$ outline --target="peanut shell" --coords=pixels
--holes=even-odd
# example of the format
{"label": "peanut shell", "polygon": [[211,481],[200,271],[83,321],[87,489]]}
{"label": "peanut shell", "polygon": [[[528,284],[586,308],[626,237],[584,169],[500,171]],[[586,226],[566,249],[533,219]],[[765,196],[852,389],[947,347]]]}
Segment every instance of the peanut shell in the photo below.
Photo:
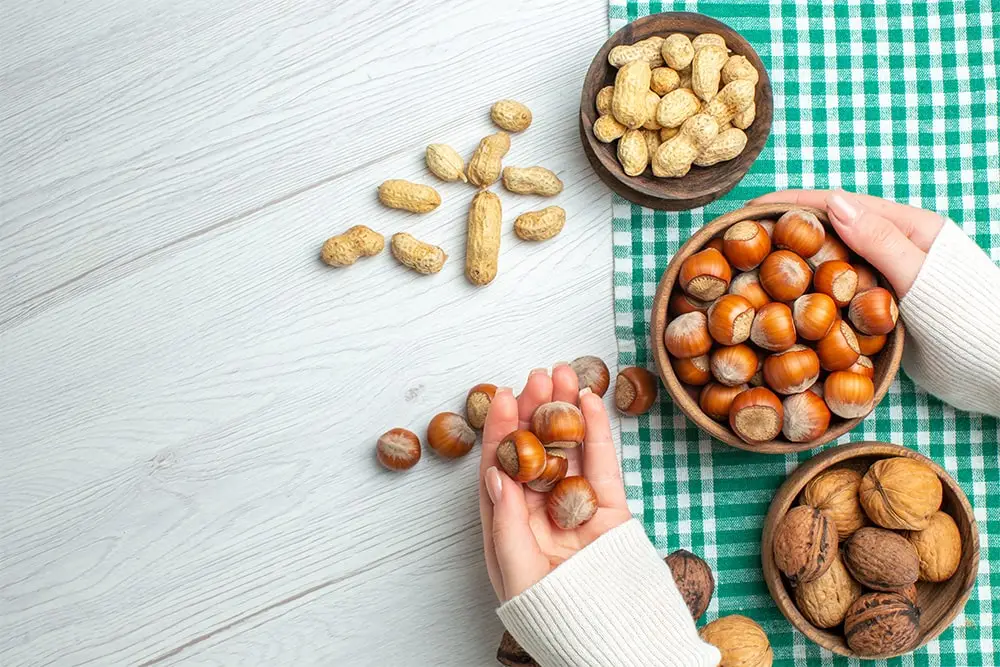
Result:
{"label": "peanut shell", "polygon": [[619,141],[617,149],[617,155],[626,175],[635,176],[641,175],[648,165],[649,158],[648,149],[642,130],[631,129],[626,131]]}
{"label": "peanut shell", "polygon": [[560,193],[563,189],[563,184],[556,174],[550,170],[542,167],[530,167],[526,168],[510,167],[505,167],[502,172],[503,184],[508,191],[518,194],[533,194],[545,196],[553,196]]}
{"label": "peanut shell", "polygon": [[559,234],[565,225],[566,212],[563,208],[556,206],[550,206],[538,211],[523,213],[516,218],[514,225],[515,234],[522,240],[531,241],[542,241],[550,239]]}
{"label": "peanut shell", "polygon": [[443,180],[451,182],[460,180],[464,182],[468,180],[464,172],[465,164],[459,153],[450,146],[443,144],[431,144],[426,148],[425,158],[428,168],[434,175]]}
{"label": "peanut shell", "polygon": [[384,248],[385,243],[382,235],[363,225],[358,225],[351,228],[342,234],[332,237],[325,242],[321,251],[321,260],[329,266],[340,267],[351,265],[360,257],[367,257],[379,254]]}
{"label": "peanut shell", "polygon": [[610,114],[601,116],[594,122],[593,129],[595,137],[600,141],[604,143],[609,143],[620,138],[628,128],[627,128],[619,122]]}
{"label": "peanut shell", "polygon": [[491,118],[498,127],[509,132],[520,132],[528,128],[532,121],[532,113],[527,106],[515,100],[505,99],[494,103],[491,109]]}
{"label": "peanut shell", "polygon": [[400,179],[391,179],[382,183],[378,189],[379,200],[388,207],[418,213],[426,213],[438,207],[441,202],[440,196],[433,187]]}
{"label": "peanut shell", "polygon": [[747,136],[741,129],[732,128],[719,133],[708,146],[701,151],[694,161],[694,165],[705,167],[733,159],[743,151],[747,143]]}
{"label": "peanut shell", "polygon": [[497,276],[501,233],[501,224],[502,212],[500,199],[495,193],[488,191],[480,191],[473,197],[468,214],[466,259],[465,273],[469,281],[476,285],[487,285]]}
{"label": "peanut shell", "polygon": [[482,188],[488,187],[499,179],[502,167],[502,159],[510,149],[510,136],[504,132],[498,132],[482,139],[469,162],[468,169],[468,180],[473,184]]}
{"label": "peanut shell", "polygon": [[612,101],[612,109],[614,117],[627,128],[636,129],[642,126],[647,119],[648,109],[648,99],[646,94],[649,90],[651,71],[649,64],[643,60],[638,60],[626,64],[620,68],[616,76]]}
{"label": "peanut shell", "polygon": [[394,257],[405,266],[421,274],[434,274],[440,271],[448,257],[441,248],[418,240],[408,233],[396,233],[391,238],[391,251]]}

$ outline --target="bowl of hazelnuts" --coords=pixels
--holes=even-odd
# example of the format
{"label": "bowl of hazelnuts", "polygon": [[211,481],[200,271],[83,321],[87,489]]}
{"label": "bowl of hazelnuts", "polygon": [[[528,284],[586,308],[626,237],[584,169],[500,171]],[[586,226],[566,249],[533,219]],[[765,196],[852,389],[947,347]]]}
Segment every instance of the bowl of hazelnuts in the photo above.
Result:
{"label": "bowl of hazelnuts", "polygon": [[888,283],[868,265],[854,256],[833,231],[823,211],[784,204],[752,205],[723,215],[703,227],[678,250],[661,278],[652,309],[652,346],[659,373],[670,396],[686,415],[710,435],[734,447],[764,453],[804,451],[827,444],[857,426],[886,394],[900,366],[905,330],[899,318],[896,297]]}
{"label": "bowl of hazelnuts", "polygon": [[871,659],[903,655],[935,638],[955,620],[975,585],[980,554],[978,528],[971,505],[960,487],[943,468],[915,451],[892,444],[865,442],[836,447],[808,460],[795,470],[776,493],[764,522],[761,557],[765,581],[776,604],[792,625],[815,643],[843,656]]}

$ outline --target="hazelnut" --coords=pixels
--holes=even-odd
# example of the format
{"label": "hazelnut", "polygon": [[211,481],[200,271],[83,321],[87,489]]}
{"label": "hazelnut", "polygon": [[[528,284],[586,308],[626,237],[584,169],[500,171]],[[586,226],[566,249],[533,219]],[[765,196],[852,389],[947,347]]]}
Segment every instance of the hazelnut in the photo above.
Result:
{"label": "hazelnut", "polygon": [[864,263],[853,263],[853,267],[858,276],[858,283],[856,293],[860,293],[878,286],[878,278],[876,273],[872,267]]}
{"label": "hazelnut", "polygon": [[763,386],[764,382],[763,375],[763,365],[768,355],[763,350],[755,349],[758,361],[756,371],[749,381],[749,386],[756,387]]}
{"label": "hazelnut", "polygon": [[820,362],[816,353],[812,349],[802,345],[794,345],[788,350],[777,352],[767,357],[763,365],[763,376],[766,383],[771,389],[780,394],[797,394],[805,391],[818,380],[820,371]]}
{"label": "hazelnut", "polygon": [[637,367],[628,367],[621,370],[616,378],[615,389],[615,405],[623,413],[634,416],[640,415],[649,411],[655,402],[658,391],[657,378],[648,369]]}
{"label": "hazelnut", "polygon": [[532,432],[525,430],[517,430],[507,435],[498,445],[496,453],[499,465],[513,480],[520,482],[529,482],[539,477],[544,470],[546,463],[546,452],[544,446]]}
{"label": "hazelnut", "polygon": [[858,284],[858,275],[852,266],[845,261],[833,260],[819,265],[815,270],[814,285],[817,292],[831,297],[837,307],[844,307],[848,305],[856,293]]}
{"label": "hazelnut", "polygon": [[780,433],[783,425],[783,409],[780,399],[770,390],[764,387],[756,387],[747,390],[736,396],[731,405],[729,417],[730,428],[741,438],[748,443],[761,443],[770,441]]}
{"label": "hazelnut", "polygon": [[711,355],[711,372],[717,381],[727,386],[736,386],[748,383],[757,371],[759,364],[759,360],[756,352],[748,346],[743,344],[716,348]]}
{"label": "hazelnut", "polygon": [[831,565],[837,554],[838,543],[836,530],[833,523],[826,514],[813,507],[802,505],[790,509],[776,527],[773,538],[773,553],[776,566],[783,572],[793,586],[819,578]]}
{"label": "hazelnut", "polygon": [[759,269],[759,277],[761,285],[774,300],[785,302],[793,301],[807,291],[813,278],[812,271],[804,260],[798,255],[788,250],[779,250],[772,253],[764,260]]}
{"label": "hazelnut", "polygon": [[734,387],[730,387],[710,381],[701,391],[698,400],[699,406],[703,412],[716,421],[728,422],[732,404],[737,396],[748,389],[747,384]]}
{"label": "hazelnut", "polygon": [[818,218],[814,214],[801,210],[791,210],[782,215],[776,222],[772,236],[775,247],[788,249],[802,257],[810,257],[819,252],[823,245],[826,236],[824,227]]}
{"label": "hazelnut", "polygon": [[841,320],[833,326],[828,334],[818,341],[816,345],[816,351],[823,369],[831,371],[845,370],[854,364],[860,356],[860,350],[855,333],[845,321]]}
{"label": "hazelnut", "polygon": [[797,334],[806,340],[817,341],[826,336],[839,318],[838,308],[833,299],[825,294],[817,293],[804,294],[792,303],[793,320]]}
{"label": "hazelnut", "polygon": [[706,315],[699,312],[691,312],[679,316],[670,321],[664,333],[664,343],[669,353],[677,358],[688,358],[707,354],[712,346],[712,339],[709,333]]}
{"label": "hazelnut", "polygon": [[699,630],[700,639],[717,647],[721,654],[720,667],[770,667],[773,662],[773,650],[765,632],[758,624],[749,618],[741,615],[729,615],[718,619],[708,624]]}
{"label": "hazelnut", "polygon": [[943,495],[941,482],[934,470],[919,461],[906,457],[893,457],[876,461],[863,477],[859,490],[860,502],[869,518],[881,527],[897,530],[925,530],[930,524],[931,518],[940,508]]}
{"label": "hazelnut", "polygon": [[782,432],[790,442],[807,442],[818,438],[824,434],[828,428],[831,417],[831,413],[822,398],[809,390],[786,397],[782,403],[784,414],[783,419]]}
{"label": "hazelnut", "polygon": [[850,302],[848,316],[853,325],[863,334],[870,335],[888,334],[894,329],[898,318],[898,310],[895,300],[889,291],[880,287],[876,287],[855,295]]}
{"label": "hazelnut", "polygon": [[885,657],[904,653],[914,648],[919,640],[919,628],[920,612],[912,602],[899,593],[874,592],[863,595],[849,608],[844,621],[844,631],[846,642],[851,649],[860,655],[867,657]]}
{"label": "hazelnut", "polygon": [[758,309],[751,327],[750,339],[756,345],[766,350],[773,351],[779,351],[787,349],[796,343],[796,334],[792,312],[786,304],[773,302],[765,305]]}
{"label": "hazelnut", "polygon": [[378,439],[376,449],[377,460],[388,469],[396,471],[408,469],[412,467],[419,461],[421,454],[419,438],[415,433],[406,429],[394,428],[381,435]]}
{"label": "hazelnut", "polygon": [[798,584],[794,591],[797,606],[806,618],[815,626],[826,629],[841,625],[849,608],[862,595],[862,587],[850,575],[839,557],[835,557],[827,571],[815,580]]}
{"label": "hazelnut", "polygon": [[568,460],[562,449],[556,448],[548,448],[546,451],[546,459],[545,466],[540,476],[533,480],[527,483],[528,488],[540,492],[546,492],[551,491],[554,486],[565,477],[568,470]]}
{"label": "hazelnut", "polygon": [[939,511],[932,515],[928,527],[920,531],[909,531],[907,537],[916,550],[919,560],[919,580],[931,582],[942,582],[952,578],[960,565],[962,553],[962,542],[960,532],[953,518],[945,512]]}
{"label": "hazelnut", "polygon": [[569,476],[559,481],[549,494],[547,501],[547,512],[552,521],[561,529],[568,530],[576,528],[590,520],[598,510],[598,502],[596,494],[588,481],[583,476]]}
{"label": "hazelnut", "polygon": [[751,305],[755,310],[759,309],[766,304],[771,302],[771,298],[760,284],[758,271],[755,269],[737,275],[730,284],[729,290],[729,294],[741,296],[749,301]]}
{"label": "hazelnut", "polygon": [[455,458],[463,456],[469,452],[475,444],[476,438],[475,432],[462,416],[451,412],[444,412],[435,416],[428,425],[427,434],[427,444],[438,454],[446,458]]}
{"label": "hazelnut", "polygon": [[742,271],[748,271],[758,266],[771,251],[771,240],[766,230],[755,221],[747,220],[735,224],[728,228],[723,237],[723,253],[731,266]]}
{"label": "hazelnut", "polygon": [[838,468],[825,471],[808,482],[805,487],[803,495],[803,503],[823,511],[834,523],[840,540],[845,540],[866,524],[867,520],[859,501],[859,490],[862,478],[859,472],[846,468]]}
{"label": "hazelnut", "polygon": [[673,317],[692,312],[700,312],[705,313],[712,302],[696,299],[682,292],[673,292],[668,305],[669,314]]}
{"label": "hazelnut", "polygon": [[883,349],[886,344],[888,339],[887,335],[876,335],[870,336],[862,334],[856,334],[859,349],[862,354],[870,357],[875,355]]}
{"label": "hazelnut", "polygon": [[874,406],[874,387],[872,380],[863,375],[841,371],[829,374],[824,383],[824,399],[832,412],[840,417],[847,419],[862,417],[870,413]]}
{"label": "hazelnut", "polygon": [[664,560],[670,569],[676,585],[694,620],[698,620],[706,611],[714,592],[715,584],[713,573],[708,564],[700,557],[684,549],[680,549],[667,556]]}
{"label": "hazelnut", "polygon": [[478,384],[469,391],[466,401],[466,416],[469,423],[474,429],[482,429],[485,423],[489,408],[494,397],[497,387],[491,384]]}
{"label": "hazelnut", "polygon": [[570,403],[562,401],[555,401],[540,405],[533,414],[531,420],[531,430],[542,444],[548,447],[571,448],[581,445],[584,441],[586,429],[583,415],[578,407]]}
{"label": "hazelnut", "polygon": [[505,631],[500,644],[497,650],[496,657],[499,663],[508,667],[538,667],[538,663],[524,650],[509,632]]}
{"label": "hazelnut", "polygon": [[872,380],[874,379],[874,366],[872,361],[868,356],[861,355],[853,365],[846,369],[847,372],[856,373],[867,377]]}
{"label": "hazelnut", "polygon": [[710,369],[710,358],[707,354],[702,356],[694,357],[687,359],[671,359],[671,365],[677,378],[682,382],[689,385],[698,386],[702,386],[711,381],[712,377]]}
{"label": "hazelnut", "polygon": [[755,315],[755,310],[749,301],[741,296],[729,294],[720,297],[708,308],[707,315],[709,333],[714,340],[722,345],[733,345],[744,342],[749,338],[751,325]]}
{"label": "hazelnut", "polygon": [[835,260],[844,261],[848,261],[850,257],[850,252],[846,245],[835,236],[831,234],[826,234],[823,244],[818,252],[811,256],[806,258],[807,263],[815,270],[822,264],[826,262]]}
{"label": "hazelnut", "polygon": [[708,248],[712,248],[723,254],[724,249],[724,240],[722,236],[715,236],[703,247]]}
{"label": "hazelnut", "polygon": [[773,237],[775,224],[774,220],[767,219],[763,219],[757,221],[769,236],[772,240],[773,244]]}
{"label": "hazelnut", "polygon": [[722,253],[714,248],[709,247],[688,257],[681,266],[678,279],[681,288],[688,294],[698,299],[705,300],[713,300],[725,293],[731,279],[731,268]]}
{"label": "hazelnut", "polygon": [[920,563],[916,550],[910,542],[899,534],[882,528],[872,527],[863,527],[858,530],[845,542],[843,555],[846,567],[857,581],[869,589],[894,592],[918,581]]}
{"label": "hazelnut", "polygon": [[579,388],[587,387],[598,396],[603,397],[610,385],[610,375],[608,367],[598,356],[583,356],[574,360],[570,365],[578,378]]}

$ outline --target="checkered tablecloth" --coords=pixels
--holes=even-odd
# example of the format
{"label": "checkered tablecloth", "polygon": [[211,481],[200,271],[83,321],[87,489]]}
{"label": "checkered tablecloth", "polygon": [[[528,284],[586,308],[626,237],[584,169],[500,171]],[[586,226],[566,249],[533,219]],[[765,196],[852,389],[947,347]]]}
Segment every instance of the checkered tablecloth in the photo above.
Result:
{"label": "checkered tablecloth", "polygon": [[[649,345],[649,318],[657,281],[680,244],[705,223],[757,195],[777,189],[841,187],[941,211],[957,221],[996,261],[1000,259],[1000,160],[998,156],[997,72],[1000,7],[997,0],[939,1],[799,0],[650,3],[610,0],[611,32],[640,16],[661,11],[695,11],[717,18],[740,32],[757,50],[770,74],[774,92],[774,123],[767,145],[745,179],[730,194],[704,208],[682,213],[656,212],[613,198],[615,310],[620,364],[654,366]],[[704,620],[732,613],[745,613],[763,625],[772,640],[777,665],[846,665],[852,662],[821,649],[794,630],[773,604],[761,576],[759,541],[767,505],[788,472],[815,453],[771,457],[735,450],[705,437],[665,395],[650,414],[622,420],[623,463],[630,506],[663,553],[684,546],[706,557],[717,573],[718,589]],[[863,424],[839,441],[875,440],[904,444],[936,460],[958,480],[974,506],[981,533],[982,556],[976,590],[950,630],[911,655],[881,663],[895,665],[1000,665],[1000,509],[999,425],[996,419],[959,412],[923,392],[902,372],[884,400]],[[1000,295],[983,295],[997,308]]]}

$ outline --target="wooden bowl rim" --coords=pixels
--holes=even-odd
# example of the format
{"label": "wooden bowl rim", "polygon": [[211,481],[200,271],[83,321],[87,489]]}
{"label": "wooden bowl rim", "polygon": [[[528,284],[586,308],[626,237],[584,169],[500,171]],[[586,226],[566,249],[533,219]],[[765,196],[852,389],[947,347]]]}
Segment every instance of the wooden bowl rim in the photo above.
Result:
{"label": "wooden bowl rim", "polygon": [[[725,194],[739,183],[759,156],[770,135],[773,119],[773,92],[767,70],[755,49],[739,32],[715,18],[695,12],[662,12],[641,17],[625,25],[607,39],[593,60],[585,76],[580,105],[580,128],[582,143],[592,165],[604,181],[623,197],[641,205],[670,210],[682,210],[703,205]],[[594,96],[590,92],[593,83],[606,82],[610,72],[616,70],[607,61],[608,54],[615,46],[632,42],[635,33],[644,31],[648,24],[665,21],[678,23],[668,31],[694,35],[702,32],[713,31],[723,35],[732,54],[745,56],[760,73],[755,92],[758,116],[747,131],[748,141],[743,153],[738,158],[708,167],[692,167],[693,170],[712,170],[712,176],[699,189],[692,189],[692,180],[685,177],[673,179],[656,179],[645,174],[638,177],[627,176],[622,169],[612,143],[606,144],[597,140],[592,131],[593,122],[597,119]],[[691,23],[701,24],[692,30]]]}
{"label": "wooden bowl rim", "polygon": [[[759,445],[749,445],[724,425],[705,414],[696,401],[692,399],[674,373],[663,339],[667,321],[667,306],[681,265],[685,259],[699,250],[712,238],[736,222],[751,219],[755,220],[775,218],[790,210],[804,210],[812,212],[829,228],[829,222],[825,211],[786,203],[750,205],[721,215],[705,225],[688,239],[673,257],[661,277],[654,299],[651,315],[651,343],[655,362],[662,381],[672,399],[692,421],[711,436],[730,446],[747,451],[770,454],[783,454],[809,450],[828,444],[854,428],[870,415],[842,421],[831,427],[820,437],[804,443],[791,443],[782,437]],[[901,318],[882,351],[877,357],[875,390],[872,413],[886,395],[898,372],[901,363],[906,328]],[[879,275],[880,283],[896,295],[889,284]]]}
{"label": "wooden bowl rim", "polygon": [[[904,446],[874,441],[865,441],[842,445],[823,452],[801,463],[786,479],[774,496],[765,518],[761,541],[761,557],[764,579],[771,595],[779,609],[792,626],[816,644],[841,655],[868,660],[882,659],[908,654],[936,638],[951,625],[968,600],[975,585],[981,555],[978,524],[972,507],[964,491],[944,468],[928,457]],[[950,492],[969,526],[972,563],[968,563],[964,547],[962,564],[966,570],[959,597],[952,603],[949,611],[934,625],[929,628],[919,627],[922,637],[919,645],[905,652],[877,658],[860,655],[849,649],[844,642],[832,642],[826,636],[833,634],[816,627],[804,617],[790,596],[773,558],[773,533],[778,522],[789,510],[807,483],[820,473],[850,459],[870,456],[883,458],[905,457],[920,461],[935,471],[947,493]]]}

